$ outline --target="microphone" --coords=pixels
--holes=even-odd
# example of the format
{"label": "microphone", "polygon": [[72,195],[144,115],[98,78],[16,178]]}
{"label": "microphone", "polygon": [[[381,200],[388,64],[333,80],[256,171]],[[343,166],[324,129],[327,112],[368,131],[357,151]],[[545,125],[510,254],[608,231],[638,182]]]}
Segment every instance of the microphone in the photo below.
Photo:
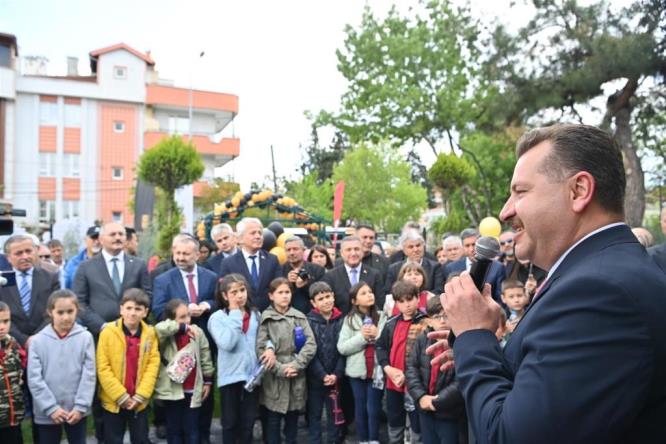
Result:
{"label": "microphone", "polygon": [[0,287],[1,287],[5,286],[8,282],[8,281],[5,277],[0,275]]}
{"label": "microphone", "polygon": [[[488,236],[483,236],[478,239],[475,244],[475,262],[473,262],[470,270],[470,274],[477,289],[482,292],[486,278],[495,257],[497,257],[500,251],[500,244],[496,238]],[[449,333],[448,340],[449,345],[452,349],[455,339],[455,335],[451,330]]]}

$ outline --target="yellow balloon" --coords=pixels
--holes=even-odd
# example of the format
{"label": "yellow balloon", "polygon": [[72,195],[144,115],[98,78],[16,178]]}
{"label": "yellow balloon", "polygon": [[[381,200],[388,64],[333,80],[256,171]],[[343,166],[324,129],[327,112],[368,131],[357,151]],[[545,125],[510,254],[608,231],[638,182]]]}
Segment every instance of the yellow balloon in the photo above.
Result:
{"label": "yellow balloon", "polygon": [[286,262],[287,258],[286,253],[283,247],[279,246],[274,246],[270,251],[271,254],[275,255],[278,259],[278,260],[281,266],[282,265]]}
{"label": "yellow balloon", "polygon": [[284,232],[278,238],[276,243],[277,247],[284,248],[284,243],[285,245],[286,240],[292,236],[290,233]]}
{"label": "yellow balloon", "polygon": [[494,217],[486,217],[480,222],[479,227],[479,233],[483,236],[499,237],[501,230],[501,225],[498,219]]}

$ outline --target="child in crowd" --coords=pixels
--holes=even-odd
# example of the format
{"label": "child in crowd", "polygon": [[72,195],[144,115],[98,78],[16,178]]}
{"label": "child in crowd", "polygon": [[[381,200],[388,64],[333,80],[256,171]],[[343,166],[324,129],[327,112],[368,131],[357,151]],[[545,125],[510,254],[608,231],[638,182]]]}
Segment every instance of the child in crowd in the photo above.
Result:
{"label": "child in crowd", "polygon": [[[211,316],[208,322],[208,329],[218,348],[217,364],[218,368],[217,376],[221,402],[223,437],[223,442],[233,444],[249,444],[252,440],[253,425],[257,415],[259,390],[245,391],[244,386],[251,377],[258,362],[255,352],[256,339],[260,321],[260,314],[251,306],[250,287],[244,277],[239,274],[228,274],[218,282],[216,293],[216,301],[220,309]],[[272,349],[268,349],[261,361],[269,367],[274,361]]]}
{"label": "child in crowd", "polygon": [[4,444],[22,444],[21,422],[25,413],[25,408],[22,388],[23,374],[26,364],[26,353],[9,333],[11,325],[11,316],[10,307],[0,300],[0,374],[4,375],[0,383],[0,442]]}
{"label": "child in crowd", "polygon": [[47,301],[47,313],[52,322],[34,336],[30,343],[28,358],[28,384],[33,400],[34,421],[37,425],[40,444],[60,444],[63,427],[69,444],[86,444],[86,416],[90,414],[96,382],[94,341],[90,332],[76,322],[79,307],[77,297],[71,290],[57,290],[50,295]]}
{"label": "child in crowd", "polygon": [[[425,313],[427,300],[433,294],[425,289],[427,284],[427,277],[425,271],[421,265],[415,262],[408,261],[400,269],[396,282],[405,280],[412,283],[419,289],[418,306],[419,310],[423,313]],[[386,300],[384,306],[384,312],[393,316],[400,314],[400,313],[392,295],[386,295]]]}
{"label": "child in crowd", "polygon": [[308,321],[313,332],[317,348],[317,352],[308,367],[308,390],[307,409],[309,428],[309,444],[320,444],[322,440],[321,418],[324,403],[327,407],[327,420],[328,442],[331,444],[340,442],[342,438],[341,424],[335,424],[336,413],[334,409],[340,409],[339,398],[339,382],[344,373],[344,359],[340,355],[337,349],[337,344],[343,320],[342,313],[334,305],[334,294],[331,288],[327,283],[321,281],[311,284],[309,291],[310,301],[313,307],[307,316]]}
{"label": "child in crowd", "polygon": [[[431,366],[431,356],[425,353],[426,348],[436,343],[436,339],[428,339],[428,333],[435,330],[447,329],[446,316],[442,307],[439,296],[433,296],[428,300],[427,309],[428,318],[424,321],[427,326],[426,330],[419,335],[407,359],[405,375],[406,379],[406,385],[417,407],[421,430],[421,436],[423,444],[455,444],[459,442],[466,442],[466,424],[464,400],[455,380],[453,369],[444,372],[440,372],[440,366]],[[463,439],[458,439],[461,434]]]}
{"label": "child in crowd", "polygon": [[506,323],[506,328],[507,332],[504,339],[507,340],[524,314],[526,308],[529,303],[529,295],[523,283],[518,280],[506,280],[502,282],[502,300],[509,310],[510,314],[508,321]]}
{"label": "child in crowd", "polygon": [[[403,444],[407,413],[410,417],[411,433],[411,443],[419,442],[420,431],[418,415],[416,411],[406,411],[405,404],[405,365],[408,348],[410,329],[413,325],[421,323],[425,316],[418,308],[419,302],[419,289],[413,284],[405,280],[399,280],[392,286],[392,294],[400,314],[389,319],[386,324],[377,342],[377,360],[387,377],[386,391],[387,401],[388,431],[389,444]],[[413,339],[417,336],[413,334]]]}
{"label": "child in crowd", "polygon": [[268,444],[279,444],[281,440],[281,424],[284,419],[284,431],[286,442],[290,444],[296,444],[297,426],[299,411],[305,408],[307,398],[305,370],[316,352],[316,344],[312,332],[304,314],[291,307],[291,288],[286,278],[276,278],[269,284],[269,297],[271,304],[263,313],[258,333],[256,347],[258,356],[262,356],[268,346],[269,342],[273,345],[276,358],[275,366],[263,376],[261,404],[267,409],[266,424],[266,440]]}
{"label": "child in crowd", "polygon": [[131,444],[144,444],[148,442],[148,421],[146,408],[153,392],[159,371],[160,359],[157,336],[154,329],[142,320],[147,316],[150,305],[150,299],[142,290],[134,288],[125,291],[120,302],[120,318],[106,326],[100,333],[97,351],[97,371],[100,388],[99,397],[103,408],[104,444],[122,444],[126,427],[129,427]]}
{"label": "child in crowd", "polygon": [[[375,298],[370,286],[364,282],[359,282],[350,288],[350,300],[351,310],[344,319],[337,344],[337,348],[341,355],[346,356],[345,373],[350,379],[354,400],[356,430],[360,443],[379,444],[379,423],[383,388],[372,387],[377,363],[375,348],[375,343],[381,332],[386,321],[384,313],[378,310],[375,304]],[[377,371],[381,376],[381,368]]]}
{"label": "child in crowd", "polygon": [[[199,444],[199,415],[201,404],[210,394],[214,370],[208,341],[202,329],[192,323],[187,304],[184,300],[177,298],[169,301],[165,306],[163,314],[164,320],[156,324],[155,328],[159,342],[162,364],[155,388],[155,399],[163,401],[166,422],[167,440],[168,444]],[[195,366],[182,383],[172,380],[167,371],[167,367],[178,352],[187,346],[194,356]]]}

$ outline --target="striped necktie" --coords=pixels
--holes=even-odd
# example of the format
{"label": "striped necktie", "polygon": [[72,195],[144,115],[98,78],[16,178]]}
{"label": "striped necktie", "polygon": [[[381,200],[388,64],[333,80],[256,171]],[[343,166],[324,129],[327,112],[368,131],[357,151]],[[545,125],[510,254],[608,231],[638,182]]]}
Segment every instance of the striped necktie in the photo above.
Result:
{"label": "striped necktie", "polygon": [[22,305],[25,313],[29,314],[30,309],[31,297],[31,287],[28,279],[29,275],[26,271],[21,273],[22,278],[22,282],[19,291]]}

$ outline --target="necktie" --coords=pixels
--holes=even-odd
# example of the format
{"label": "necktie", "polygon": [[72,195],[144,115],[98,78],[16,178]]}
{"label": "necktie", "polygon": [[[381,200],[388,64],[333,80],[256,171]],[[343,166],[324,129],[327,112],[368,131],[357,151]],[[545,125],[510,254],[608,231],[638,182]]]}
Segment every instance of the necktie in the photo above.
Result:
{"label": "necktie", "polygon": [[352,286],[357,284],[358,282],[358,269],[354,268],[350,269],[350,282]]}
{"label": "necktie", "polygon": [[188,284],[188,289],[190,297],[190,302],[196,304],[198,299],[196,290],[193,279],[194,278],[194,274],[187,274]]}
{"label": "necktie", "polygon": [[118,258],[112,258],[111,261],[113,263],[112,276],[112,280],[114,287],[115,290],[118,295],[120,295],[121,291],[122,284],[121,281],[118,267],[117,262],[118,262]]}
{"label": "necktie", "polygon": [[28,314],[30,309],[31,295],[31,287],[29,282],[28,277],[29,276],[27,272],[22,272],[21,275],[23,280],[22,281],[20,289],[19,289],[21,301],[23,308],[26,314]]}
{"label": "necktie", "polygon": [[258,288],[258,280],[259,282],[258,270],[256,262],[257,255],[252,255],[248,257],[252,260],[251,272],[252,284],[252,285],[255,290]]}

